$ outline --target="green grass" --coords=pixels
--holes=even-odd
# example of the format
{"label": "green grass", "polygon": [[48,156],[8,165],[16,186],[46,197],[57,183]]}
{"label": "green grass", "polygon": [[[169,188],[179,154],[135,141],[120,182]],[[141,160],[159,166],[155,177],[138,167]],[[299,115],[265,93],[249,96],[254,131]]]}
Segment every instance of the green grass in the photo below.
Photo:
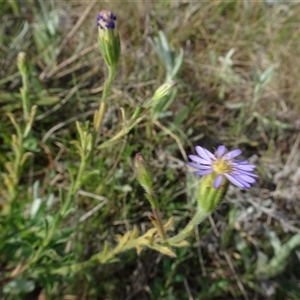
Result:
{"label": "green grass", "polygon": [[[287,247],[295,234],[299,234],[299,177],[295,175],[299,167],[300,60],[298,54],[300,50],[299,27],[300,5],[293,3],[267,5],[263,2],[232,1],[190,2],[184,1],[118,2],[94,4],[86,15],[87,1],[41,1],[4,1],[0,11],[2,22],[0,38],[0,174],[6,174],[5,163],[13,160],[10,143],[16,131],[6,113],[12,113],[19,125],[23,122],[21,90],[22,84],[17,65],[17,56],[20,51],[26,52],[29,63],[30,102],[38,107],[30,137],[24,143],[25,150],[33,153],[24,165],[17,189],[17,203],[13,218],[6,224],[4,210],[7,199],[7,188],[0,179],[0,227],[2,236],[0,250],[0,299],[35,299],[44,292],[48,299],[189,299],[300,299],[299,275],[300,263],[296,246]],[[196,199],[188,188],[195,179],[185,167],[185,155],[193,152],[196,144],[211,149],[223,143],[229,148],[240,147],[244,156],[257,165],[258,183],[247,193],[232,187],[219,208],[193,232],[189,240],[191,246],[173,249],[178,257],[171,258],[147,248],[138,256],[134,250],[122,253],[110,264],[96,264],[73,274],[54,275],[50,272],[66,263],[82,262],[103,249],[104,241],[116,246],[116,234],[124,234],[136,225],[143,234],[152,226],[148,216],[151,208],[135,176],[133,158],[138,151],[145,157],[154,176],[154,189],[165,221],[174,216],[175,233],[186,225],[196,211]],[[165,80],[166,70],[148,41],[163,31],[177,55],[181,47],[185,51],[183,64],[177,76],[178,92],[165,117],[155,121],[143,120],[116,143],[100,151],[95,151],[93,160],[87,167],[88,172],[94,172],[73,199],[72,211],[63,222],[47,255],[31,268],[17,276],[18,267],[25,265],[28,253],[36,251],[39,240],[57,215],[71,185],[69,171],[77,175],[80,159],[72,140],[78,139],[75,122],[91,121],[101,97],[107,69],[97,47],[96,13],[104,7],[118,15],[118,30],[121,38],[122,50],[118,73],[108,98],[108,109],[102,125],[98,142],[107,141],[122,129],[122,107],[128,119]],[[50,209],[36,221],[27,222],[34,188],[42,200],[54,198]],[[271,269],[273,275],[256,273],[260,262],[263,270]],[[80,23],[71,37],[69,32]]]}

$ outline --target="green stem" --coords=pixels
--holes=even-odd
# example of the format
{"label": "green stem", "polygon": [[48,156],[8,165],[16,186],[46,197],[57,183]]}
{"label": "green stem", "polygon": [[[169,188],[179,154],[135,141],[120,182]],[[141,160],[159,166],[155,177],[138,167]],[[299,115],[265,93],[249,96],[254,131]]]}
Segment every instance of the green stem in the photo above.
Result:
{"label": "green stem", "polygon": [[[10,196],[9,203],[10,201],[10,207],[17,197],[17,189],[22,169],[21,163],[24,153],[23,138],[24,140],[24,133],[16,122],[12,115],[11,119],[17,131],[17,140],[11,142],[16,144],[14,148],[18,150],[15,151],[14,171],[14,175],[13,182],[14,186],[11,188],[13,192]],[[29,100],[29,91],[28,74],[25,72],[21,72],[22,81],[21,96],[22,98],[23,114],[25,126],[26,129],[26,124],[29,120],[29,114],[30,116],[29,107],[30,107]]]}
{"label": "green stem", "polygon": [[106,102],[108,93],[109,93],[112,83],[116,75],[116,66],[112,67],[109,67],[108,71],[109,71],[108,77],[105,83],[103,90],[101,101],[101,103],[104,102]]}
{"label": "green stem", "polygon": [[149,201],[151,205],[152,210],[155,220],[152,221],[153,224],[157,230],[160,236],[163,241],[166,241],[167,238],[166,235],[162,222],[160,215],[159,209],[158,208],[158,204],[154,196],[152,195],[154,194],[153,191],[148,191],[150,192],[146,194]]}
{"label": "green stem", "polygon": [[173,237],[167,240],[167,243],[170,245],[178,243],[185,239],[190,233],[193,229],[193,228],[203,221],[209,214],[200,209],[199,208],[197,212],[188,224],[183,230]]}
{"label": "green stem", "polygon": [[152,208],[152,209],[154,216],[156,220],[155,224],[158,226],[155,226],[162,240],[162,241],[166,241],[167,237],[166,239],[166,235],[160,216],[160,214],[157,208],[153,207]]}
{"label": "green stem", "polygon": [[[7,200],[7,205],[5,210],[5,214],[11,216],[9,217],[14,218],[14,210],[16,207],[14,204],[18,197],[18,185],[20,180],[20,176],[22,169],[21,162],[24,152],[22,135],[18,140],[18,150],[15,154],[14,167],[14,173],[12,179],[11,177],[12,181],[11,187],[10,185],[8,189],[9,191],[9,197]],[[10,176],[10,174],[7,175]]]}
{"label": "green stem", "polygon": [[100,121],[95,131],[96,131],[96,135],[97,133],[103,120],[105,114],[107,97],[111,87],[113,81],[116,75],[116,67],[109,67],[108,71],[109,71],[108,77],[105,82],[102,94],[101,101],[99,105],[98,114],[99,112],[100,117]]}
{"label": "green stem", "polygon": [[81,163],[78,171],[77,176],[68,193],[67,199],[66,200],[64,204],[60,213],[61,219],[64,219],[66,214],[75,195],[80,188],[83,175],[84,172],[86,168],[88,157],[89,156],[85,157],[82,157]]}
{"label": "green stem", "polygon": [[29,96],[28,75],[23,72],[21,73],[22,79],[22,85],[23,85],[21,93],[22,98],[23,114],[24,119],[25,123],[27,122],[29,118],[30,110]]}
{"label": "green stem", "polygon": [[14,118],[12,117],[11,116],[11,120],[15,127],[17,132],[17,137],[13,136],[12,139],[12,149],[14,153],[13,172],[13,174],[8,173],[8,176],[12,177],[11,178],[11,184],[8,189],[9,191],[8,205],[6,208],[5,214],[12,214],[13,211],[15,207],[13,203],[16,201],[18,194],[18,185],[20,180],[21,172],[23,167],[21,163],[25,150],[24,151],[23,140],[23,133],[21,129],[15,122]]}
{"label": "green stem", "polygon": [[139,243],[140,237],[134,239],[129,241],[124,245],[121,248],[118,244],[115,248],[108,252],[104,255],[103,256],[101,252],[96,254],[95,254],[87,260],[81,263],[75,263],[71,265],[62,267],[55,270],[54,269],[54,273],[59,274],[65,273],[67,269],[68,274],[69,273],[75,273],[86,268],[89,268],[99,263],[102,264],[106,264],[111,262],[114,257],[123,252],[136,248],[136,247]]}
{"label": "green stem", "polygon": [[108,77],[105,82],[101,99],[98,110],[95,114],[95,117],[97,114],[97,118],[93,119],[96,124],[94,123],[94,130],[92,136],[92,149],[89,156],[89,161],[93,156],[93,154],[95,149],[95,145],[97,137],[98,132],[102,123],[106,111],[107,103],[107,97],[111,87],[113,81],[116,75],[117,66],[113,66],[108,68],[108,73],[109,71]]}

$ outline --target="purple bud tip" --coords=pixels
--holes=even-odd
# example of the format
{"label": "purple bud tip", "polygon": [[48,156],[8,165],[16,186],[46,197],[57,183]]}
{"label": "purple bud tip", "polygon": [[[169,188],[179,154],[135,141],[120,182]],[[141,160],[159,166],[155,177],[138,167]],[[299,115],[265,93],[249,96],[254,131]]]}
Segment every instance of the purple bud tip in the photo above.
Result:
{"label": "purple bud tip", "polygon": [[100,29],[106,29],[104,28],[113,29],[115,28],[115,22],[117,18],[116,15],[115,15],[108,10],[102,10],[97,16],[97,24]]}
{"label": "purple bud tip", "polygon": [[107,24],[106,25],[107,28],[114,29],[115,27],[115,23],[112,21]]}

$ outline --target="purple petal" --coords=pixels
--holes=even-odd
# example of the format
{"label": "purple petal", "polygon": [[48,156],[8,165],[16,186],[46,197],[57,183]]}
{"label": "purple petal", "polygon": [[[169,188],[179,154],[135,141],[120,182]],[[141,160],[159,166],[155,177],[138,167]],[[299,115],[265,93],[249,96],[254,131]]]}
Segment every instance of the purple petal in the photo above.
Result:
{"label": "purple petal", "polygon": [[239,178],[244,181],[248,183],[255,183],[256,181],[253,177],[246,175],[240,175]]}
{"label": "purple petal", "polygon": [[207,165],[201,165],[196,163],[190,162],[187,163],[187,164],[192,167],[197,169],[202,170],[211,169],[211,166]]}
{"label": "purple petal", "polygon": [[250,163],[246,160],[235,160],[234,162],[238,164],[243,164],[241,165],[248,164]]}
{"label": "purple petal", "polygon": [[198,168],[202,170],[212,169],[213,168],[209,165],[199,165],[199,167]]}
{"label": "purple petal", "polygon": [[256,167],[255,165],[251,164],[246,160],[236,160],[235,158],[234,163],[234,164],[241,165],[247,165],[251,166]]}
{"label": "purple petal", "polygon": [[236,167],[236,169],[238,169],[246,171],[252,171],[256,168],[255,167],[254,165],[236,165],[233,163],[232,165]]}
{"label": "purple petal", "polygon": [[194,168],[199,169],[199,167],[202,166],[196,163],[190,162],[189,162],[186,164]]}
{"label": "purple petal", "polygon": [[234,149],[236,150],[233,150],[224,155],[224,158],[227,159],[232,159],[238,156],[242,153],[242,150],[238,149]]}
{"label": "purple petal", "polygon": [[216,156],[219,158],[223,156],[226,150],[226,147],[224,145],[220,145],[220,147],[219,145],[216,151]]}
{"label": "purple petal", "polygon": [[239,181],[236,177],[234,177],[229,174],[225,174],[225,177],[232,183],[237,186],[241,188],[248,188],[251,186],[248,183]]}
{"label": "purple petal", "polygon": [[249,171],[239,170],[238,168],[236,169],[232,172],[231,171],[231,175],[238,176],[242,175],[246,175],[250,176],[255,177],[257,178],[258,176],[251,171]]}
{"label": "purple petal", "polygon": [[209,170],[202,170],[194,172],[195,175],[202,176],[207,175],[212,173],[214,171],[211,169],[207,169]]}
{"label": "purple petal", "polygon": [[222,182],[222,178],[223,176],[222,175],[218,175],[215,179],[213,185],[215,189],[218,189],[220,186]]}
{"label": "purple petal", "polygon": [[216,157],[209,151],[204,148],[200,147],[201,146],[196,146],[195,149],[199,156],[205,159],[210,161],[216,159]]}
{"label": "purple petal", "polygon": [[210,160],[206,160],[197,156],[193,155],[189,155],[188,157],[193,161],[201,164],[211,164],[211,161]]}

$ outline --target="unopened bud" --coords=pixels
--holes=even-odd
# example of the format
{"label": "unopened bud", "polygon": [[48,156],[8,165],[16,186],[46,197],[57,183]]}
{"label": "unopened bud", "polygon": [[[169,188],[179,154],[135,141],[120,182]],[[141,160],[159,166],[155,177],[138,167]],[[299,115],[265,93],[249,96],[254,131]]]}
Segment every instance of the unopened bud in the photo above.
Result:
{"label": "unopened bud", "polygon": [[171,94],[171,93],[173,89],[177,83],[177,81],[173,80],[168,82],[167,82],[163,84],[156,90],[152,99],[154,101],[158,101]]}
{"label": "unopened bud", "polygon": [[144,189],[148,194],[152,194],[152,177],[150,173],[147,169],[147,167],[143,157],[141,153],[137,153],[135,157],[135,168],[136,176],[138,181]]}
{"label": "unopened bud", "polygon": [[25,76],[29,74],[29,68],[27,59],[26,54],[25,52],[20,52],[17,57],[17,65],[19,70],[22,75],[26,75]]}
{"label": "unopened bud", "polygon": [[97,15],[98,36],[98,40],[100,51],[106,62],[109,67],[117,66],[119,60],[120,54],[120,40],[119,35],[116,29],[116,16],[108,10],[103,10]]}

